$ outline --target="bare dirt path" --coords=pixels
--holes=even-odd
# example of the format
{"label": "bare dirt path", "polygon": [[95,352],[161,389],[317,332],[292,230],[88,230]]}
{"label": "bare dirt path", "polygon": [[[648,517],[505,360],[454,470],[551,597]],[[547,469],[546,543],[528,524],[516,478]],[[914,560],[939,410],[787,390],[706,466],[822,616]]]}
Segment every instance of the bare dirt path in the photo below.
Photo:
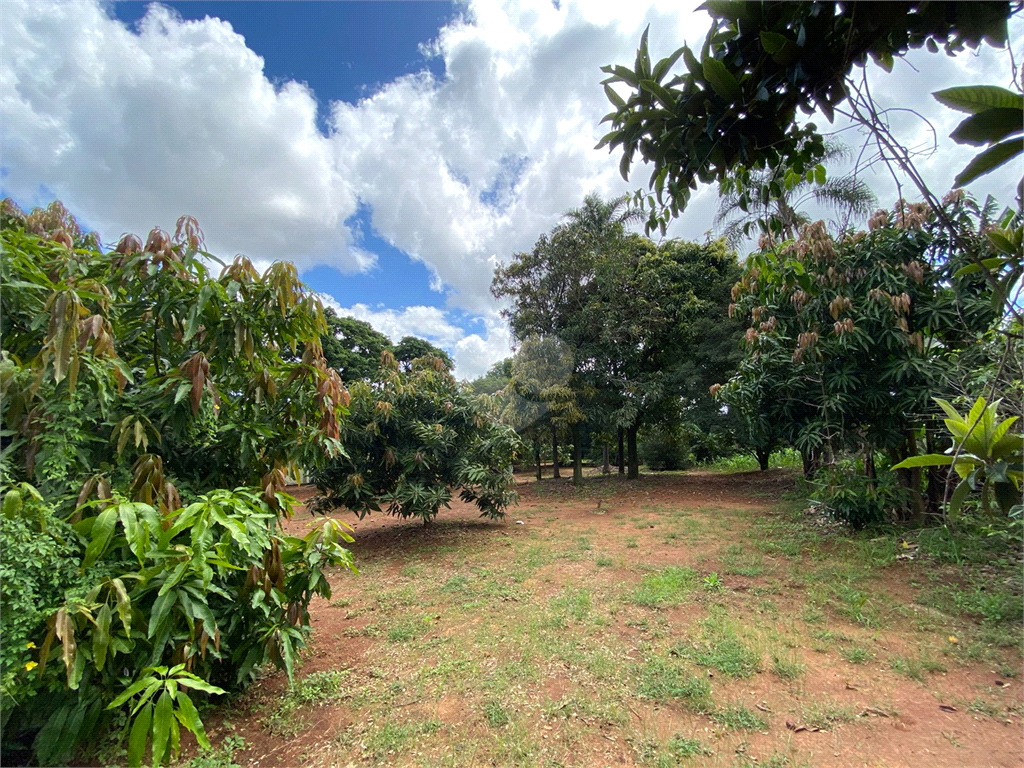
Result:
{"label": "bare dirt path", "polygon": [[[291,692],[284,674],[271,673],[234,702],[207,715],[216,753],[184,759],[194,765],[525,765],[1024,766],[1020,625],[954,609],[972,604],[956,568],[897,558],[906,548],[894,537],[849,537],[800,512],[783,497],[793,486],[793,474],[778,470],[767,473],[663,475],[627,483],[616,477],[590,479],[580,493],[566,481],[520,479],[521,500],[502,523],[479,519],[472,507],[457,502],[430,526],[379,516],[362,521],[347,513],[338,517],[353,525],[359,576],[339,572],[333,576],[334,597],[313,607],[313,637]],[[316,522],[302,511],[286,525],[297,534]]]}

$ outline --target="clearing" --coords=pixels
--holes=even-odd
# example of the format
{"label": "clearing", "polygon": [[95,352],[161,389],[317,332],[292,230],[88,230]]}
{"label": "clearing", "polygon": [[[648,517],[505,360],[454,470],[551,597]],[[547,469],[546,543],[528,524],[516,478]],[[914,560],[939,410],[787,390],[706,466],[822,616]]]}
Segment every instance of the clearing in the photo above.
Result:
{"label": "clearing", "polygon": [[[787,498],[796,483],[791,470],[729,474],[702,472],[648,476],[629,484],[616,476],[591,478],[579,493],[567,481],[518,479],[522,499],[503,522],[485,521],[459,501],[430,526],[380,515],[359,522],[348,512],[338,518],[355,525],[354,554],[362,575],[334,574],[334,600],[313,605],[313,637],[290,690],[282,673],[269,674],[231,703],[206,713],[214,752],[183,759],[189,765],[493,765],[1022,766],[1023,688],[1020,623],[1020,573],[943,565],[916,555],[916,544],[899,537],[843,533]],[[298,533],[315,522],[301,509],[287,527]]]}

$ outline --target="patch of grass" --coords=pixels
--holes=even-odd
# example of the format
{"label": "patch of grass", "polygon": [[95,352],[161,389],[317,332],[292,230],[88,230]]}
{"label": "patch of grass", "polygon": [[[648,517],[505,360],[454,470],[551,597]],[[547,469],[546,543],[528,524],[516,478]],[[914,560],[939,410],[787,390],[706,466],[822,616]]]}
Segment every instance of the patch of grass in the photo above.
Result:
{"label": "patch of grass", "polygon": [[795,680],[802,676],[805,670],[805,666],[791,654],[789,658],[783,658],[777,655],[773,655],[773,671],[779,678],[790,681]]}
{"label": "patch of grass", "polygon": [[751,710],[742,706],[720,708],[711,713],[711,718],[716,722],[728,728],[748,730],[761,730],[767,727],[767,720]]}
{"label": "patch of grass", "polygon": [[390,642],[408,642],[416,639],[426,633],[430,627],[431,617],[428,616],[424,617],[407,617],[393,624],[387,631],[387,637]]}
{"label": "patch of grass", "polygon": [[630,602],[647,607],[655,608],[670,605],[678,605],[693,590],[698,582],[698,573],[693,569],[682,567],[671,566],[645,576],[629,598]]}
{"label": "patch of grass", "polygon": [[725,588],[717,572],[712,572],[702,579],[705,590],[712,592],[720,592]]}
{"label": "patch of grass", "polygon": [[896,672],[918,682],[924,682],[926,673],[946,672],[946,667],[940,663],[927,657],[914,658],[907,656],[898,656],[890,659],[890,668]]}
{"label": "patch of grass", "polygon": [[609,567],[613,565],[613,561],[612,557],[605,555],[596,555],[595,558],[595,565],[599,567]]}
{"label": "patch of grass", "polygon": [[1020,597],[998,582],[981,578],[965,586],[947,584],[936,586],[925,591],[919,600],[921,604],[937,609],[943,612],[979,619],[987,624],[996,625],[1003,623],[1020,623],[1024,614],[1024,608]]}
{"label": "patch of grass", "polygon": [[284,737],[294,736],[302,730],[301,720],[294,715],[302,705],[324,704],[338,699],[344,696],[346,692],[344,681],[348,674],[347,670],[331,670],[333,671],[316,672],[309,674],[286,692],[277,706],[263,721],[265,727],[274,735]]}
{"label": "patch of grass", "polygon": [[854,646],[844,649],[840,652],[844,659],[853,664],[864,664],[870,661],[874,655],[867,650],[859,646]]}
{"label": "patch of grass", "polygon": [[748,678],[760,670],[760,654],[748,647],[738,636],[728,621],[718,616],[712,616],[701,622],[702,631],[701,640],[693,644],[681,643],[674,646],[672,651],[679,656],[692,661],[702,667],[710,667],[730,677],[739,678]]}
{"label": "patch of grass", "polygon": [[571,588],[566,588],[557,596],[551,600],[550,606],[555,617],[561,619],[557,626],[563,626],[566,618],[570,618],[578,623],[584,621],[591,612],[591,596],[589,591],[585,589],[576,590]]}
{"label": "patch of grass", "polygon": [[511,720],[509,713],[501,703],[493,700],[486,702],[483,709],[486,722],[492,727],[499,728],[508,724]]}
{"label": "patch of grass", "polygon": [[856,719],[857,713],[852,707],[839,705],[832,703],[813,702],[805,705],[801,708],[800,720],[802,724],[809,728],[825,731],[829,730],[835,725],[852,722]]}
{"label": "patch of grass", "polygon": [[409,741],[417,736],[435,733],[441,729],[442,725],[436,718],[416,723],[408,723],[400,724],[389,720],[378,728],[374,728],[369,731],[366,738],[366,754],[380,764],[393,763],[393,757],[407,749]]}
{"label": "patch of grass", "polygon": [[469,595],[472,591],[470,587],[469,578],[465,575],[459,574],[452,576],[441,586],[440,591],[449,594]]}
{"label": "patch of grass", "polygon": [[625,548],[630,549],[636,549],[639,545],[637,537],[627,537],[624,541]]}
{"label": "patch of grass", "polygon": [[700,712],[707,711],[711,705],[711,688],[706,679],[691,674],[680,664],[658,657],[654,657],[647,660],[636,672],[638,683],[638,695],[657,701],[665,702],[676,700],[691,709]]}

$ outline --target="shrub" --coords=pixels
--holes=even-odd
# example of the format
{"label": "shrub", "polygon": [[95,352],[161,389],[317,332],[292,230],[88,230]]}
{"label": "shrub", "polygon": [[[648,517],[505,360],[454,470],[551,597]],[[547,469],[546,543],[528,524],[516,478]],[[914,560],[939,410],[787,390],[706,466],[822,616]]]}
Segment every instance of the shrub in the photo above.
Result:
{"label": "shrub", "polygon": [[641,462],[654,471],[670,471],[684,469],[692,464],[689,454],[689,443],[681,428],[669,426],[660,425],[646,429],[638,443],[638,451]]}
{"label": "shrub", "polygon": [[822,503],[831,516],[855,529],[881,524],[897,518],[899,510],[904,509],[908,503],[907,491],[901,486],[893,473],[880,471],[876,480],[841,468],[833,467],[821,473],[819,480],[814,483],[813,497]]}

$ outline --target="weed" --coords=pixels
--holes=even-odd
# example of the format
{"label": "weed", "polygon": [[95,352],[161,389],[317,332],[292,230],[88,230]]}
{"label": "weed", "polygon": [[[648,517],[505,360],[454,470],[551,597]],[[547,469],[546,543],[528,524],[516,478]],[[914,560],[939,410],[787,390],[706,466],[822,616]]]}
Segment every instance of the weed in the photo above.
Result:
{"label": "weed", "polygon": [[705,590],[713,592],[720,592],[725,588],[717,572],[712,572],[707,576],[702,579]]}
{"label": "weed", "polygon": [[804,605],[803,609],[801,611],[801,618],[808,623],[820,623],[824,621],[824,615],[818,606],[812,603],[809,603]]}
{"label": "weed", "polygon": [[625,548],[632,549],[638,548],[639,545],[637,537],[627,537],[624,541]]}
{"label": "weed", "polygon": [[711,718],[716,722],[728,728],[750,730],[760,730],[766,728],[768,723],[766,719],[743,706],[720,708],[711,713]]}
{"label": "weed", "polygon": [[599,567],[609,567],[613,565],[613,560],[610,556],[604,555],[596,555],[595,558],[595,565]]}
{"label": "weed", "polygon": [[657,572],[646,575],[632,594],[630,601],[646,607],[657,607],[680,604],[683,599],[696,585],[698,576],[697,572],[690,568],[670,566]]}

